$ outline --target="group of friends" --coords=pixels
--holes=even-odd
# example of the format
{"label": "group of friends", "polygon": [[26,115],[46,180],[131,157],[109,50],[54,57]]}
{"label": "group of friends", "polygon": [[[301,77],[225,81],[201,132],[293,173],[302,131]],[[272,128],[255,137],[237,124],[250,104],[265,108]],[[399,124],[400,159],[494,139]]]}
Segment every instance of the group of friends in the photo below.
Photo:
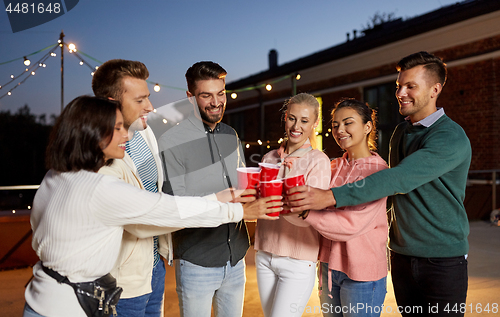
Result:
{"label": "group of friends", "polygon": [[[217,63],[206,61],[194,63],[186,72],[187,96],[194,110],[182,121],[157,139],[147,123],[147,116],[153,109],[147,84],[148,70],[140,61],[110,60],[99,67],[91,80],[95,97],[79,96],[67,105],[54,125],[47,150],[46,163],[49,169],[35,197],[31,217],[33,233],[32,246],[41,260],[32,268],[34,277],[26,288],[24,316],[87,316],[71,286],[55,279],[50,272],[56,272],[73,283],[91,282],[110,273],[123,290],[115,309],[118,316],[163,316],[165,276],[165,263],[174,266],[180,315],[184,317],[210,317],[212,308],[216,317],[242,316],[246,278],[244,258],[250,246],[245,220],[257,220],[255,235],[255,262],[260,300],[265,317],[302,316],[317,279],[323,316],[379,316],[383,310],[389,265],[399,312],[403,315],[462,316],[467,294],[468,221],[464,206],[466,180],[471,158],[470,143],[463,129],[446,115],[436,104],[447,78],[446,63],[426,51],[405,56],[397,65],[398,74],[396,96],[405,121],[397,126],[391,139],[388,165],[376,152],[376,112],[365,103],[351,98],[341,99],[332,109],[332,135],[345,154],[332,160],[316,147],[314,130],[319,122],[319,103],[313,95],[300,93],[286,100],[281,111],[286,141],[262,157],[262,162],[280,165],[278,178],[304,175],[305,185],[293,188],[283,195],[255,199],[256,189],[238,190],[236,169],[244,166],[244,154],[237,132],[222,121],[226,105],[225,70]],[[265,214],[273,207],[284,212],[277,218]]]}

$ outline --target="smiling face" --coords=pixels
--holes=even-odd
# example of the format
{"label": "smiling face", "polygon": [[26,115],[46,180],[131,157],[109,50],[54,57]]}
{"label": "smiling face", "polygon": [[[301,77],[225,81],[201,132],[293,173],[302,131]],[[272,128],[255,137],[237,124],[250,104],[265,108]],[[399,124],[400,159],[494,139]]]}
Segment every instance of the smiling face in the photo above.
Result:
{"label": "smiling face", "polygon": [[122,107],[125,128],[128,129],[135,121],[139,119],[140,126],[144,129],[147,127],[147,114],[153,110],[153,107],[149,99],[150,93],[145,80],[127,76],[122,79],[122,87],[124,91],[120,100]]}
{"label": "smiling face", "polygon": [[114,130],[111,140],[103,150],[104,156],[105,161],[112,159],[121,159],[124,157],[125,149],[125,143],[128,139],[128,132],[124,125],[124,119],[121,111],[117,109],[116,112],[116,119],[115,123]]}
{"label": "smiling face", "polygon": [[290,154],[304,144],[311,134],[314,129],[317,119],[317,115],[316,115],[313,107],[303,103],[294,104],[288,105],[287,111],[285,115],[285,131],[288,138],[286,152]]}
{"label": "smiling face", "polygon": [[368,134],[372,131],[372,122],[363,123],[362,118],[357,111],[352,108],[346,107],[335,110],[332,126],[333,135],[337,143],[340,147],[348,152],[349,159],[354,160],[358,158],[370,156],[371,155],[369,149],[367,139]]}
{"label": "smiling face", "polygon": [[420,65],[400,72],[396,82],[397,86],[396,95],[400,108],[401,115],[405,116],[409,116],[412,123],[419,121],[436,111],[436,101],[442,88],[441,84],[425,69],[423,65]]}
{"label": "smiling face", "polygon": [[213,129],[217,123],[221,121],[225,110],[226,102],[225,79],[209,79],[207,80],[196,80],[196,86],[193,93],[187,92],[187,97],[195,97],[200,113],[203,122]]}

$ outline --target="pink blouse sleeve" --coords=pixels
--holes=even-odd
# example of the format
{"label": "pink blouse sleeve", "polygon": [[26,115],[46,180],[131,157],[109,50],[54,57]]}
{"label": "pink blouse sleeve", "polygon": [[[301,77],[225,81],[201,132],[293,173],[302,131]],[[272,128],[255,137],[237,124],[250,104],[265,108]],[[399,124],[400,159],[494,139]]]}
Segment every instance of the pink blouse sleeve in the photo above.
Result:
{"label": "pink blouse sleeve", "polygon": [[[311,210],[305,222],[312,226],[323,236],[328,239],[336,241],[346,241],[363,234],[373,229],[375,219],[382,213],[386,213],[386,203],[387,197],[381,199],[363,204],[338,208],[330,208],[319,211],[315,211]],[[363,175],[363,170],[361,169],[356,176],[357,181],[369,175]],[[387,168],[385,165],[378,165],[381,167],[374,171],[373,172]],[[335,174],[335,169],[336,165],[332,164],[333,169],[332,174]]]}

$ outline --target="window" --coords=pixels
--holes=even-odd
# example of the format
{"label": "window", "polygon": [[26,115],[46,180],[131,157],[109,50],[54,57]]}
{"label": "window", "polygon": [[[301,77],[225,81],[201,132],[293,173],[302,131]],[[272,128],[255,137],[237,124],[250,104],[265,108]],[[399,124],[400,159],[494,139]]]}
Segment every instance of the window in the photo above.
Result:
{"label": "window", "polygon": [[393,82],[365,88],[364,91],[364,101],[368,103],[370,107],[377,110],[378,124],[378,152],[386,161],[388,160],[389,144],[393,131],[397,124],[403,121],[405,119],[399,113],[399,106],[395,96],[396,86],[397,85]]}

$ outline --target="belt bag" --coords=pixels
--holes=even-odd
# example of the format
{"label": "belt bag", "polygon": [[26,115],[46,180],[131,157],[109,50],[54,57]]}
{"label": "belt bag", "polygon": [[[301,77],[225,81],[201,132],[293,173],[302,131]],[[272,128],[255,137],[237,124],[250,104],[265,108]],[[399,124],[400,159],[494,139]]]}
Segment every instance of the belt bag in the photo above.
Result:
{"label": "belt bag", "polygon": [[116,279],[109,273],[96,280],[90,282],[76,283],[70,282],[68,278],[61,275],[55,271],[42,265],[44,272],[60,283],[64,283],[70,285],[74,290],[78,300],[82,308],[88,317],[99,317],[116,316],[116,305],[118,302],[123,289],[116,286]]}

